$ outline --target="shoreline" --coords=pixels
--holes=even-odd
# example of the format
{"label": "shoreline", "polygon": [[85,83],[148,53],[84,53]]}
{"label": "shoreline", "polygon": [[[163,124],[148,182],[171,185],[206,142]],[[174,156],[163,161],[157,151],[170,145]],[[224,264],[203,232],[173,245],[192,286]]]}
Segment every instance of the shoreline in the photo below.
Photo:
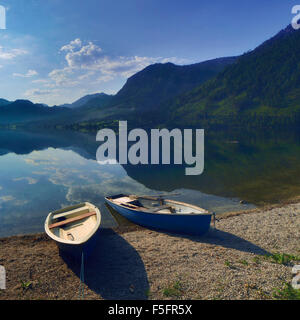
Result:
{"label": "shoreline", "polygon": [[[291,269],[294,264],[300,264],[300,202],[299,197],[288,202],[249,210],[217,215],[216,230],[212,229],[208,234],[200,238],[162,233],[137,226],[125,226],[112,229],[102,229],[96,251],[91,260],[86,262],[85,300],[101,299],[117,300],[146,299],[202,299],[206,300],[219,299],[273,299],[274,290],[283,287],[284,283],[290,283],[292,279]],[[56,244],[43,233],[13,236],[0,239],[1,250],[0,255],[0,265],[6,266],[7,278],[7,290],[0,290],[0,300],[39,299],[71,300],[78,299],[80,266],[66,257],[60,256]],[[289,255],[290,259],[285,263],[279,263],[272,254]]]}
{"label": "shoreline", "polygon": [[[242,210],[238,211],[230,211],[218,214],[216,216],[218,220],[226,219],[234,216],[238,216],[246,214],[249,214],[257,212],[271,210],[277,208],[282,208],[288,205],[300,203],[300,196],[298,196],[293,198],[285,200],[275,204],[267,204],[251,209]],[[112,230],[117,232],[121,234],[138,230],[148,230],[140,226],[129,223],[133,225],[120,226],[112,228],[105,228],[105,230]],[[18,234],[5,237],[0,237],[0,241],[3,240],[7,240],[18,237],[22,237],[26,238],[27,237],[42,236],[45,232],[36,232],[38,233]]]}

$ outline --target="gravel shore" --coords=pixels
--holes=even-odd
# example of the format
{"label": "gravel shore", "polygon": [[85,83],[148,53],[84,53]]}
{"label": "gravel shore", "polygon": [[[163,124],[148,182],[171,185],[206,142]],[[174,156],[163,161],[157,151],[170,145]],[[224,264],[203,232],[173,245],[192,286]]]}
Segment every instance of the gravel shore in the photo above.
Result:
{"label": "gravel shore", "polygon": [[[248,299],[273,299],[274,288],[282,288],[284,283],[292,281],[291,269],[294,264],[300,264],[300,201],[282,206],[265,209],[257,209],[245,213],[224,215],[216,224],[217,230],[212,229],[206,236],[200,238],[186,237],[161,233],[137,227],[128,227],[114,230],[102,229],[96,249],[85,265],[85,299]],[[20,236],[0,239],[0,265],[5,266],[7,274],[7,290],[0,290],[0,299],[78,299],[80,265],[64,256],[60,256],[56,245],[43,234],[38,235]],[[270,255],[277,253],[293,255],[285,264]]]}

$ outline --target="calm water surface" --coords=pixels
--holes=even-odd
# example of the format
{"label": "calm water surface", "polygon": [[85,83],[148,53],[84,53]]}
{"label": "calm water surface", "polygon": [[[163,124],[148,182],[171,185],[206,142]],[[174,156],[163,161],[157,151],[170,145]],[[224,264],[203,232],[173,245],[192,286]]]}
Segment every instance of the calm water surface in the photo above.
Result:
{"label": "calm water surface", "polygon": [[[0,138],[0,237],[19,234],[42,232],[45,218],[49,212],[68,205],[88,201],[100,207],[103,217],[103,227],[115,227],[117,223],[105,206],[103,198],[108,195],[122,193],[138,194],[181,193],[173,199],[186,201],[219,213],[250,208],[265,202],[275,202],[300,194],[299,178],[300,174],[300,150],[299,135],[286,133],[279,136],[245,135],[234,133],[211,134],[206,136],[205,173],[197,177],[188,177],[184,175],[184,166],[128,166],[114,165],[100,166],[95,159],[96,151],[99,144],[95,140],[95,134],[87,134],[72,132],[46,132],[40,133],[1,130]],[[240,204],[241,199],[248,201],[247,205]]]}

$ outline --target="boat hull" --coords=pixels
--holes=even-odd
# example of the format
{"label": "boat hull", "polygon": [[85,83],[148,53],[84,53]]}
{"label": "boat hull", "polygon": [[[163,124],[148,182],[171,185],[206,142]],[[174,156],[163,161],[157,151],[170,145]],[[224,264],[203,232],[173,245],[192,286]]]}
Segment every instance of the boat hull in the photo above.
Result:
{"label": "boat hull", "polygon": [[[84,257],[89,257],[95,247],[100,231],[101,217],[101,212],[97,207],[87,202],[81,204],[61,209],[50,213],[47,217],[45,223],[45,233],[53,240],[54,240],[58,247],[61,255],[67,255],[77,260],[82,258],[82,253],[84,253]],[[61,235],[61,230],[58,229],[66,224],[69,228],[68,231],[72,236],[73,229],[75,232],[75,238],[77,233],[77,238],[69,239]],[[91,225],[87,224],[81,219],[90,219],[93,215],[97,219]],[[66,219],[61,221],[53,223],[53,220],[61,219],[62,218]],[[75,214],[79,215],[79,219],[73,216]],[[90,211],[91,215],[88,214]]]}
{"label": "boat hull", "polygon": [[90,239],[84,243],[78,245],[68,244],[57,241],[56,242],[57,245],[60,251],[60,254],[64,255],[65,254],[72,257],[72,258],[77,260],[81,259],[82,255],[82,253],[84,253],[84,257],[87,258],[91,255],[96,245],[97,239],[99,235],[100,231],[100,229],[98,229]]}
{"label": "boat hull", "polygon": [[169,215],[171,214],[148,213],[140,211],[134,210],[120,206],[107,199],[106,198],[106,202],[116,211],[124,217],[130,221],[134,223],[147,228],[165,231],[174,233],[185,234],[191,235],[200,236],[208,232],[210,228],[212,214],[199,214],[195,215],[183,214]]}

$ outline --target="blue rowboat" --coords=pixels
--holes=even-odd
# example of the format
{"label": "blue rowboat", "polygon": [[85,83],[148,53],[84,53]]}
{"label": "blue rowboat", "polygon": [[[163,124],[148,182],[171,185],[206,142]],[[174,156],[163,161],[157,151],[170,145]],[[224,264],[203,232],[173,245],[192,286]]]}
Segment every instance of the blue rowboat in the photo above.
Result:
{"label": "blue rowboat", "polygon": [[186,234],[199,236],[205,234],[210,228],[212,217],[212,213],[210,213],[206,210],[194,205],[189,204],[182,202],[147,196],[142,197],[131,195],[120,194],[120,195],[111,196],[105,198],[107,204],[120,214],[132,222],[147,228],[160,230],[169,232]]}
{"label": "blue rowboat", "polygon": [[101,214],[99,209],[95,206],[87,202],[81,204],[61,209],[50,213],[47,217],[45,223],[45,231],[48,236],[56,242],[60,250],[75,258],[80,258],[83,252],[86,257],[91,253],[95,243],[96,238],[101,222]]}

